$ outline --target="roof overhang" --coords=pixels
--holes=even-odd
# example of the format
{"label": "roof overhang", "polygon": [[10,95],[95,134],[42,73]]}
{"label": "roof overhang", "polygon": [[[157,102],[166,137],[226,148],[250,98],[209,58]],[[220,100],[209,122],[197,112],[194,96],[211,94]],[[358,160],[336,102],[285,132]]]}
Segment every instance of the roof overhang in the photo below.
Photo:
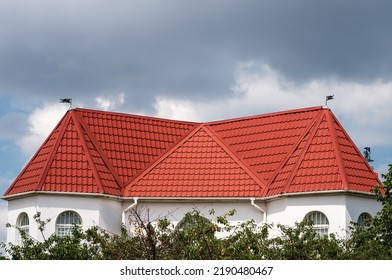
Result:
{"label": "roof overhang", "polygon": [[62,192],[42,191],[33,191],[29,192],[19,193],[17,194],[0,197],[4,200],[6,201],[10,201],[22,198],[40,195],[59,196],[65,196],[80,197],[101,198],[116,200],[122,200],[122,197],[104,194],[96,193],[91,193],[69,192]]}
{"label": "roof overhang", "polygon": [[[350,190],[333,190],[331,191],[303,192],[293,193],[288,193],[267,197],[137,197],[137,199],[147,202],[156,202],[160,201],[171,202],[187,202],[191,201],[195,202],[216,201],[222,201],[226,202],[233,201],[247,201],[251,199],[261,202],[266,202],[293,197],[308,197],[323,196],[346,195],[370,198],[377,198],[374,193],[363,192]],[[39,195],[62,196],[82,197],[93,198],[102,198],[120,201],[133,201],[136,197],[123,197],[104,194],[94,193],[65,192],[37,191],[28,192],[0,197],[6,201],[11,201],[17,199]]]}

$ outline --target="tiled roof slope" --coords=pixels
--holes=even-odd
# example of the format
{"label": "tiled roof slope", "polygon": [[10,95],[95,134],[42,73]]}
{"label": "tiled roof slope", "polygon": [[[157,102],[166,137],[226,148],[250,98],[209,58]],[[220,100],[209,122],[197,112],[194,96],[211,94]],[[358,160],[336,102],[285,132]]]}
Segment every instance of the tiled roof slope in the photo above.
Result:
{"label": "tiled roof slope", "polygon": [[194,123],[83,109],[75,109],[68,112],[10,187],[5,194],[5,200],[9,196],[33,191],[92,193],[131,197],[267,197],[285,194],[324,191],[350,191],[369,192],[371,188],[380,183],[378,178],[330,110],[320,107],[309,108],[207,123]]}
{"label": "tiled roof slope", "polygon": [[302,110],[280,114],[270,114],[213,123],[209,124],[212,128],[222,140],[227,145],[242,159],[248,164],[265,183],[268,183],[283,161],[292,151],[294,146],[303,136],[316,117],[320,113],[320,109],[315,109]]}
{"label": "tiled roof slope", "polygon": [[229,150],[220,144],[207,127],[200,125],[199,129],[192,133],[163,158],[153,166],[146,170],[142,175],[126,188],[124,195],[129,196],[138,197],[142,196],[147,197],[260,197],[263,189],[262,183],[245,167],[235,157]]}
{"label": "tiled roof slope", "polygon": [[154,161],[167,150],[193,129],[197,124],[189,122],[176,121],[116,113],[77,109],[85,125],[85,129],[91,131],[100,147],[111,163],[124,184],[129,183],[133,178],[137,174]]}
{"label": "tiled roof slope", "polygon": [[197,124],[189,122],[175,121],[136,116],[133,115],[82,109],[75,109],[68,112],[10,187],[4,195],[8,196],[21,193],[37,191],[96,193],[121,196],[124,185],[131,181],[133,176],[150,164],[189,132]]}
{"label": "tiled roof slope", "polygon": [[305,109],[288,111],[232,120],[211,123],[211,126],[226,145],[230,148],[266,183],[267,187],[264,196],[268,197],[282,194],[342,190],[369,192],[376,185],[381,183],[376,174],[368,164],[330,110],[320,107],[314,107]]}

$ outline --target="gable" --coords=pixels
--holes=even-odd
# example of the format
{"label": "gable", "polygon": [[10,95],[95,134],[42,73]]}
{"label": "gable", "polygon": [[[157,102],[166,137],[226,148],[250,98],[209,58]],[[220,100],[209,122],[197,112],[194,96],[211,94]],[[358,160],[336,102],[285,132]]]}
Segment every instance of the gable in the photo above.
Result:
{"label": "gable", "polygon": [[201,125],[199,128],[180,143],[162,159],[147,170],[138,178],[132,183],[126,187],[124,194],[126,196],[136,197],[140,196],[147,197],[260,197],[263,190],[261,183],[251,172],[236,159],[234,155],[217,141],[214,136],[205,126]]}

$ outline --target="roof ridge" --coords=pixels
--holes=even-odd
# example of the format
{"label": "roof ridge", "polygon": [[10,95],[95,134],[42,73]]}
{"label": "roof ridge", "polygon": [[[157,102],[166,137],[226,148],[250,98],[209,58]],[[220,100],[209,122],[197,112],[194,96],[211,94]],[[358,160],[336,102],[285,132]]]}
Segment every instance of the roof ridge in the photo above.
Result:
{"label": "roof ridge", "polygon": [[134,185],[141,179],[149,172],[159,164],[181,145],[198,132],[203,125],[204,124],[200,124],[196,126],[187,134],[186,134],[169,148],[167,151],[160,156],[154,161],[151,162],[148,166],[141,170],[139,174],[135,175],[133,179],[124,186],[122,196],[124,196],[124,191],[125,193],[126,189],[130,188]]}
{"label": "roof ridge", "polygon": [[83,118],[80,114],[75,114],[75,118],[76,118],[86,134],[92,143],[92,144],[97,151],[101,158],[104,163],[109,170],[116,181],[121,190],[122,188],[123,190],[125,184],[121,179],[115,169],[111,163],[111,162],[107,157],[104,151],[103,151],[94,134],[89,128],[89,127],[85,122]]}
{"label": "roof ridge", "polygon": [[306,108],[289,110],[277,112],[260,114],[242,117],[214,121],[204,123],[207,125],[215,125],[240,121],[242,121],[260,118],[271,117],[288,114],[292,114],[304,112],[314,111],[319,110],[323,110],[323,106],[313,106],[315,107],[310,107]]}
{"label": "roof ridge", "polygon": [[[64,120],[63,126],[62,126],[58,136],[54,145],[50,152],[50,155],[47,161],[43,172],[42,173],[37,185],[37,190],[41,191],[42,189],[43,183],[51,166],[54,159],[56,155],[56,152],[61,143],[63,137],[68,126],[72,116],[72,112],[68,111],[64,116],[62,120],[58,123],[60,124]],[[54,130],[49,135],[47,139],[51,136]],[[41,149],[41,147],[37,150],[37,154]],[[58,127],[56,125],[55,129]],[[46,143],[46,139],[44,143]]]}
{"label": "roof ridge", "polygon": [[292,149],[287,155],[285,159],[286,160],[283,160],[271,178],[268,182],[268,186],[270,186],[274,181],[283,167],[286,165],[289,160],[293,155],[298,148],[301,143],[308,134],[312,129],[313,127],[321,117],[322,113],[322,111],[317,115],[315,116],[313,120],[309,125],[302,135],[298,138],[298,141],[294,144]]}
{"label": "roof ridge", "polygon": [[82,148],[84,149],[86,157],[91,169],[91,171],[97,183],[98,188],[100,189],[101,193],[105,193],[105,190],[103,185],[102,182],[101,176],[99,176],[99,173],[92,158],[91,152],[86,142],[85,138],[83,134],[83,129],[78,118],[76,116],[75,117],[76,113],[75,111],[71,116],[75,126],[76,130],[77,133],[79,137],[79,141],[81,141]]}
{"label": "roof ridge", "polygon": [[329,114],[325,114],[327,120],[329,131],[330,129],[331,135],[332,143],[335,148],[333,150],[335,154],[337,160],[338,168],[340,169],[344,186],[342,187],[346,190],[350,189],[349,188],[349,185],[346,170],[344,166],[343,159],[342,159],[340,146],[338,142],[337,136],[336,129],[334,125],[331,111],[329,111],[330,113]]}
{"label": "roof ridge", "polygon": [[107,111],[93,109],[79,108],[74,108],[76,109],[72,109],[72,111],[83,112],[97,113],[101,114],[112,115],[128,117],[132,117],[141,119],[162,121],[174,123],[191,124],[202,124],[199,122],[187,121],[164,118],[149,116],[140,115],[136,114],[126,113],[119,112]]}
{"label": "roof ridge", "polygon": [[342,156],[341,149],[336,131],[336,126],[338,127],[347,139],[350,142],[351,146],[363,161],[363,162],[367,168],[370,173],[374,174],[374,177],[379,184],[383,184],[382,183],[379,178],[361,152],[355,144],[353,140],[351,138],[338,120],[333,113],[334,112],[330,112],[329,116],[331,124],[333,127],[333,133],[335,138],[336,144],[336,149],[340,151],[337,155],[342,164],[342,168],[344,169],[344,174],[346,182],[346,189],[350,190],[349,186],[348,173],[347,175],[346,169]]}
{"label": "roof ridge", "polygon": [[[9,187],[4,194],[4,196],[8,196],[7,195],[15,186],[18,181],[28,169],[30,165],[39,154],[42,149],[47,143],[50,139],[55,131],[59,128],[60,125],[62,125],[54,145],[54,147],[58,147],[61,140],[58,140],[64,135],[65,131],[65,124],[68,120],[69,122],[69,117],[68,110],[61,119],[39,147],[35,153],[26,164],[22,170]],[[40,185],[42,185],[44,176],[44,174],[48,172],[50,165],[54,158],[54,148],[52,148],[44,169],[44,172],[42,172],[39,179],[37,184],[37,188],[41,189]]]}
{"label": "roof ridge", "polygon": [[268,188],[266,183],[254,173],[252,169],[246,163],[242,161],[240,157],[226,145],[224,143],[216,133],[213,129],[205,125],[204,124],[204,129],[211,138],[229,155],[246,173],[260,186],[262,193],[265,193],[266,189]]}
{"label": "roof ridge", "polygon": [[[294,179],[294,178],[297,173],[298,169],[303,161],[306,154],[310,146],[312,141],[316,135],[317,129],[320,125],[325,115],[324,111],[321,111],[321,112],[314,121],[311,126],[314,124],[314,129],[311,133],[309,137],[309,141],[308,141],[303,149],[302,153],[300,154],[299,158],[292,171],[291,172],[290,176],[286,182],[285,187],[284,185],[283,193],[285,193],[291,184]],[[305,139],[303,138],[302,137],[300,142],[301,142]]]}

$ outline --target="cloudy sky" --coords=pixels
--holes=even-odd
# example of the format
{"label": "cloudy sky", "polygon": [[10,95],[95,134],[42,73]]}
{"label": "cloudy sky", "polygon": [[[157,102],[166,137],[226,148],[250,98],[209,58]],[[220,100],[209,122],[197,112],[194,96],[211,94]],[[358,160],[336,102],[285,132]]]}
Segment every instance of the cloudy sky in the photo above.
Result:
{"label": "cloudy sky", "polygon": [[[233,0],[195,1],[173,0],[106,0],[58,0],[1,0],[0,8],[0,193],[4,192],[67,109],[67,104],[59,104],[59,98],[72,98],[74,107],[108,110],[195,121],[208,121],[313,106],[324,105],[326,95],[334,95],[335,99],[329,102],[330,107],[361,150],[366,146],[372,147],[373,166],[378,173],[385,173],[392,160],[392,47],[392,1],[330,0],[326,1],[304,0]],[[0,240],[4,237],[5,203],[0,201]]]}

